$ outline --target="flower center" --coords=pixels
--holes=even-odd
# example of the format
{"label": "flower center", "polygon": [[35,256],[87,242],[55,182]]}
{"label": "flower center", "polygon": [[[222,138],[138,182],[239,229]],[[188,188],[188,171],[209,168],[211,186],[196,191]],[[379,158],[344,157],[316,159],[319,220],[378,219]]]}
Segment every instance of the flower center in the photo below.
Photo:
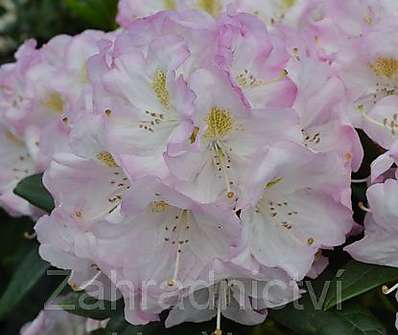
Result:
{"label": "flower center", "polygon": [[169,208],[169,204],[166,202],[162,200],[158,201],[153,201],[151,205],[151,208],[152,212],[156,213],[160,213],[164,212]]}
{"label": "flower center", "polygon": [[295,5],[296,1],[297,0],[282,0],[282,5],[285,10],[289,9],[290,8]]}
{"label": "flower center", "polygon": [[176,9],[176,5],[175,0],[164,0],[164,5],[167,10],[172,10]]}
{"label": "flower center", "polygon": [[198,7],[207,12],[211,15],[213,16],[217,16],[220,10],[220,5],[218,0],[198,0]]}
{"label": "flower center", "polygon": [[119,167],[117,163],[115,161],[113,157],[109,152],[104,151],[102,152],[101,152],[96,155],[97,159],[103,163],[107,166],[111,168],[115,168]]}
{"label": "flower center", "polygon": [[44,106],[50,109],[56,113],[58,114],[62,114],[64,110],[64,102],[61,96],[58,92],[51,92],[43,102]]}
{"label": "flower center", "polygon": [[165,72],[161,70],[157,70],[154,75],[152,83],[152,88],[161,105],[166,109],[170,108],[170,98],[169,93],[167,89],[167,76]]}
{"label": "flower center", "polygon": [[398,78],[398,60],[397,58],[389,57],[378,57],[374,62],[369,65],[370,67],[376,75],[380,77],[384,77],[393,80],[397,80]]}
{"label": "flower center", "polygon": [[233,129],[234,122],[230,112],[222,108],[217,107],[213,107],[207,116],[206,121],[208,127],[206,132],[204,136],[206,138],[214,140],[223,138],[230,133]]}

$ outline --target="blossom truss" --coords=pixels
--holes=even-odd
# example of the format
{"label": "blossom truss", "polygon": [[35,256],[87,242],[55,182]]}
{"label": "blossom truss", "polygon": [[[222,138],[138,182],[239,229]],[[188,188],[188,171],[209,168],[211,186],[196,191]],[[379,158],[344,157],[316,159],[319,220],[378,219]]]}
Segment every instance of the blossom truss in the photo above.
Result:
{"label": "blossom truss", "polygon": [[92,86],[89,82],[87,71],[87,59],[98,51],[96,43],[107,35],[99,31],[88,31],[74,37],[64,35],[55,37],[40,49],[36,49],[36,42],[32,40],[26,42],[16,53],[16,63],[2,65],[0,72],[0,118],[3,156],[8,158],[2,161],[2,177],[1,186],[2,205],[15,214],[21,214],[32,215],[34,211],[23,200],[15,198],[11,191],[20,180],[29,175],[42,172],[47,168],[54,153],[69,151],[69,135],[71,126],[80,116],[80,111],[92,109]]}
{"label": "blossom truss", "polygon": [[[158,320],[161,312],[170,310],[166,325],[171,326],[187,321],[200,322],[216,317],[219,334],[221,315],[247,325],[264,322],[268,310],[298,299],[296,280],[319,275],[329,262],[320,253],[344,243],[353,226],[351,203],[351,172],[359,169],[364,154],[355,127],[361,128],[380,145],[390,150],[374,162],[373,180],[382,180],[396,159],[395,65],[393,35],[376,49],[372,47],[381,35],[391,31],[394,22],[378,20],[386,7],[360,0],[347,4],[347,12],[339,10],[339,1],[271,1],[264,6],[258,1],[122,1],[119,5],[119,21],[124,27],[115,32],[88,31],[76,36],[57,36],[38,49],[33,41],[26,42],[16,54],[17,62],[2,66],[0,72],[0,150],[5,158],[0,163],[0,204],[15,215],[34,215],[32,208],[11,193],[18,182],[29,175],[43,172],[43,182],[54,198],[56,207],[52,213],[41,217],[35,227],[40,246],[40,255],[55,267],[71,271],[69,283],[74,290],[84,290],[97,298],[114,300],[124,297],[126,321],[138,325]],[[95,290],[96,284],[106,287],[102,292]],[[199,301],[202,308],[198,310],[193,302]],[[358,83],[357,77],[368,79]]]}

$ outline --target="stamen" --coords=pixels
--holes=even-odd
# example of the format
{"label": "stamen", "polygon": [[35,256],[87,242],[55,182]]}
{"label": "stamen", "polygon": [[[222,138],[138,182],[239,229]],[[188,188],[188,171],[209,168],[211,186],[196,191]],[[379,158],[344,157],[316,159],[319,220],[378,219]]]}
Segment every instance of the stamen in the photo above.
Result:
{"label": "stamen", "polygon": [[162,200],[160,201],[153,201],[151,205],[151,208],[152,212],[156,213],[160,213],[166,211],[169,206],[170,205],[166,202]]}
{"label": "stamen", "polygon": [[302,132],[304,139],[304,145],[307,147],[311,145],[315,145],[320,143],[321,141],[321,135],[319,132],[312,134],[307,133],[305,130],[302,130]]}
{"label": "stamen", "polygon": [[216,139],[220,139],[224,137],[230,133],[233,129],[234,122],[230,112],[222,108],[217,107],[213,107],[207,116],[206,120],[208,128],[204,136],[206,138],[215,140]]}
{"label": "stamen", "polygon": [[[227,171],[230,166],[225,164],[225,157],[227,157],[222,148],[222,144],[218,142],[214,142],[212,146],[212,151],[214,151],[214,155],[213,160],[214,165],[218,170],[218,171],[222,173],[226,187],[227,198],[229,199],[233,199],[235,195],[230,186],[234,184],[233,183],[230,179]],[[229,162],[227,163],[230,164],[230,161],[228,157]]]}
{"label": "stamen", "polygon": [[197,136],[200,130],[198,127],[195,127],[190,137],[190,143],[193,144],[196,142]]}
{"label": "stamen", "polygon": [[359,202],[358,205],[359,208],[364,211],[367,212],[371,213],[372,212],[371,209],[367,208],[364,204],[363,202]]}
{"label": "stamen", "polygon": [[109,152],[104,151],[99,153],[98,153],[96,157],[98,157],[96,158],[107,166],[111,168],[114,168],[119,167],[117,163],[115,161],[113,157]]}
{"label": "stamen", "polygon": [[369,66],[377,76],[384,77],[389,79],[396,80],[398,79],[398,60],[397,58],[389,57],[378,57],[374,62],[369,65]]}
{"label": "stamen", "polygon": [[73,290],[78,292],[86,289],[90,286],[95,283],[98,278],[101,274],[103,272],[101,272],[98,267],[98,272],[90,279],[80,285],[78,285],[72,282],[69,282],[69,284]]}
{"label": "stamen", "polygon": [[382,123],[374,119],[370,116],[368,114],[364,109],[364,105],[360,105],[356,107],[360,113],[361,111],[361,113],[366,120],[378,126],[389,130],[394,137],[397,133],[398,135],[398,122],[395,121],[395,113],[392,121],[387,118],[384,118]]}
{"label": "stamen", "polygon": [[217,306],[217,313],[216,326],[216,330],[214,331],[214,335],[222,335],[221,324],[221,306],[222,301],[221,298],[223,293],[225,293],[225,290],[223,290],[223,284],[222,286],[220,282],[219,287],[218,297]]}
{"label": "stamen", "polygon": [[267,183],[265,187],[267,189],[269,189],[283,181],[283,178],[278,178],[274,179]]}
{"label": "stamen", "polygon": [[180,250],[178,246],[177,252],[175,266],[173,277],[172,279],[168,281],[168,286],[170,286],[172,287],[176,285],[177,281],[178,274],[179,270],[180,260],[181,248]]}
{"label": "stamen", "polygon": [[367,182],[369,179],[369,177],[361,179],[352,179],[352,181],[350,182],[355,183],[359,183],[357,184],[362,183],[367,183]]}
{"label": "stamen", "polygon": [[388,295],[397,290],[398,290],[398,282],[397,284],[392,287],[393,288],[388,288],[387,286],[383,286],[382,289],[383,294]]}
{"label": "stamen", "polygon": [[287,70],[282,70],[278,77],[275,78],[267,81],[258,79],[251,73],[250,73],[248,69],[244,69],[240,74],[235,77],[236,81],[241,88],[253,88],[267,85],[278,82],[284,79],[285,79],[288,74]]}
{"label": "stamen", "polygon": [[167,123],[170,125],[179,123],[179,120],[171,118],[168,116],[166,119],[165,114],[152,112],[148,110],[145,110],[146,117],[149,119],[141,121],[140,121],[138,125],[139,128],[147,131],[151,133],[155,132],[157,127],[158,127],[162,124]]}
{"label": "stamen", "polygon": [[158,99],[162,106],[166,108],[167,110],[170,106],[170,98],[169,93],[167,87],[167,76],[165,72],[161,70],[157,70],[154,75],[152,85],[153,90]]}
{"label": "stamen", "polygon": [[178,275],[179,273],[180,259],[182,251],[182,244],[179,243],[180,239],[181,227],[181,223],[183,219],[184,214],[186,214],[185,218],[188,222],[188,211],[184,210],[185,209],[180,209],[176,217],[178,218],[178,222],[177,222],[176,226],[178,230],[176,242],[177,242],[176,260],[175,265],[173,276],[167,283],[169,287],[173,287],[176,286],[177,282]]}
{"label": "stamen", "polygon": [[33,240],[35,239],[37,235],[36,232],[31,233],[25,232],[24,234],[24,238],[28,240]]}

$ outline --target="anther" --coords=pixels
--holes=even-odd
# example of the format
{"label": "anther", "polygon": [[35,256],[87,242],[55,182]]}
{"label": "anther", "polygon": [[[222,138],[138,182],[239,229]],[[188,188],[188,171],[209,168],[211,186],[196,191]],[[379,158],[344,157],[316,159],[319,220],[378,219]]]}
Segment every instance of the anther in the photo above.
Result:
{"label": "anther", "polygon": [[359,208],[364,211],[367,212],[371,213],[371,209],[367,208],[363,203],[364,202],[359,202],[358,205]]}
{"label": "anther", "polygon": [[388,288],[388,286],[386,286],[386,285],[382,287],[382,290],[383,294],[388,295],[393,292],[397,290],[398,288],[398,282],[397,284],[392,287],[393,288]]}

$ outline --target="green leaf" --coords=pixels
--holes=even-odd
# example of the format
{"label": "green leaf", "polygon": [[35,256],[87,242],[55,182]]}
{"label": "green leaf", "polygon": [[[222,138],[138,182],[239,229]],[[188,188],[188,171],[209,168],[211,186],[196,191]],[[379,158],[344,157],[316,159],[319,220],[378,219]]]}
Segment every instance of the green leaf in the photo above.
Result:
{"label": "green leaf", "polygon": [[54,201],[51,195],[44,186],[42,182],[42,174],[38,174],[26,178],[19,182],[17,186],[14,191],[15,194],[21,197],[26,200],[33,205],[49,213],[54,209]]}
{"label": "green leaf", "polygon": [[352,334],[380,335],[387,334],[387,331],[383,325],[372,313],[362,306],[355,302],[350,302],[344,305],[344,308],[340,311],[335,311],[334,314],[338,316],[342,320],[351,328]]}
{"label": "green leaf", "polygon": [[335,335],[339,334],[350,335],[387,335],[387,331],[381,322],[377,319],[367,309],[355,302],[350,302],[344,305],[342,311],[330,311],[316,310],[313,306],[308,298],[304,298],[302,302],[304,306],[303,310],[296,309],[292,304],[288,306],[283,310],[271,312],[271,318],[283,325],[293,330],[298,334],[305,335]]}
{"label": "green leaf", "polygon": [[72,314],[89,318],[97,320],[104,320],[113,316],[116,312],[121,306],[121,301],[113,302],[108,301],[98,300],[90,296],[84,292],[74,292],[67,295],[59,304],[63,309]]}
{"label": "green leaf", "polygon": [[333,290],[330,284],[330,280],[336,275],[328,270],[314,281],[305,281],[305,287],[306,292],[302,299],[292,303],[280,310],[275,310],[270,312],[270,318],[301,335],[334,335],[338,334],[351,335],[384,335],[388,333],[382,323],[370,312],[356,301],[352,301],[344,304],[341,310],[336,310],[324,311],[322,307],[327,294]]}
{"label": "green leaf", "polygon": [[93,331],[88,334],[92,335],[106,335],[105,330],[103,329],[99,329],[94,331]]}
{"label": "green leaf", "polygon": [[38,249],[35,247],[26,256],[12,277],[10,282],[6,290],[0,300],[0,319],[2,319],[16,307],[22,300],[35,286],[44,275],[50,266],[48,263],[41,259],[38,253]]}
{"label": "green leaf", "polygon": [[286,328],[282,328],[280,325],[268,318],[264,323],[258,326],[253,328],[250,332],[250,335],[292,335],[296,334]]}
{"label": "green leaf", "polygon": [[381,286],[386,283],[398,280],[398,268],[394,268],[367,264],[354,261],[351,261],[345,265],[332,280],[330,289],[326,298],[324,306],[324,310],[328,310],[337,305],[343,302]]}
{"label": "green leaf", "polygon": [[5,213],[0,210],[0,266],[7,268],[7,272],[10,271],[14,264],[14,260],[19,264],[21,260],[17,259],[20,251],[23,250],[25,255],[27,250],[31,247],[32,243],[24,237],[25,233],[31,233],[33,228],[34,224],[28,217],[16,218],[10,218]]}
{"label": "green leaf", "polygon": [[65,5],[76,15],[94,27],[98,29],[108,30],[112,30],[116,28],[115,17],[116,17],[118,0],[64,0]]}

